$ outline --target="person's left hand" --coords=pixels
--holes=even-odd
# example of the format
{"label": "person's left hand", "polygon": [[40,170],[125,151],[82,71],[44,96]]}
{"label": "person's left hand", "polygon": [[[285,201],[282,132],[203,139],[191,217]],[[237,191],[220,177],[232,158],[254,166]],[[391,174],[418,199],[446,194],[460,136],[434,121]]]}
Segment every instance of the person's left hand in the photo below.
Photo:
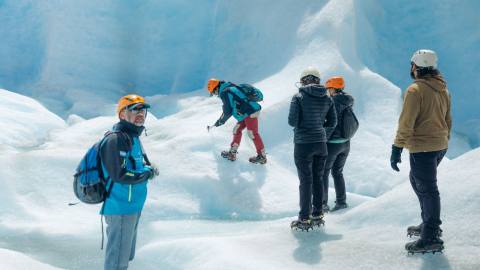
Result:
{"label": "person's left hand", "polygon": [[403,148],[392,145],[392,149],[390,161],[392,169],[398,172],[399,171],[400,171],[397,164],[400,163],[401,163],[401,155]]}

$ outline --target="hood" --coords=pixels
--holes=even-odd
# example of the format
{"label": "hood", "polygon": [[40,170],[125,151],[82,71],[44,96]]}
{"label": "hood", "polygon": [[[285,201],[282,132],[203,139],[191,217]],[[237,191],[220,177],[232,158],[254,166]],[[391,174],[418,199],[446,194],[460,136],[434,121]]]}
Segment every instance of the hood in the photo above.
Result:
{"label": "hood", "polygon": [[133,136],[140,136],[143,131],[145,128],[144,126],[140,126],[140,127],[133,124],[124,120],[119,120],[121,121],[114,125],[113,130],[116,131],[120,131],[125,132]]}
{"label": "hood", "polygon": [[334,98],[335,103],[340,103],[344,105],[345,106],[353,106],[354,100],[353,96],[349,95],[351,94],[344,93],[340,93],[332,97]]}
{"label": "hood", "polygon": [[437,75],[435,76],[426,76],[420,79],[417,79],[413,82],[419,84],[417,83],[423,84],[436,91],[441,92],[445,92],[447,91],[447,87],[446,82],[442,76],[441,75]]}
{"label": "hood", "polygon": [[303,86],[299,88],[299,92],[302,92],[307,94],[311,96],[320,97],[326,96],[327,95],[327,91],[325,87],[321,85],[315,84],[311,84],[309,85]]}

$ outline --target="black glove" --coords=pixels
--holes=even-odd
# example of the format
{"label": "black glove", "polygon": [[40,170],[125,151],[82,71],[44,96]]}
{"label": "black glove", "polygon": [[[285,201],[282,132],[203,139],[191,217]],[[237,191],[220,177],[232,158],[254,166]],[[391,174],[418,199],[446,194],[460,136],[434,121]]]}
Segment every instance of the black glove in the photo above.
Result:
{"label": "black glove", "polygon": [[215,128],[216,127],[218,127],[223,125],[224,124],[220,119],[218,120],[214,123]]}
{"label": "black glove", "polygon": [[392,149],[391,156],[390,160],[392,169],[396,171],[400,171],[397,165],[397,163],[401,163],[401,155],[403,148],[398,147],[394,145],[392,145]]}

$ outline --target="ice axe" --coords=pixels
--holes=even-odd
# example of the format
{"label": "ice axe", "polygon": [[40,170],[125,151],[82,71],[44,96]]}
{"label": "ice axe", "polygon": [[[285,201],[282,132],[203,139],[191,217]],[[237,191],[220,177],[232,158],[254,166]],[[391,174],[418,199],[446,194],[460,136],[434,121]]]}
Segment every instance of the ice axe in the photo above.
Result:
{"label": "ice axe", "polygon": [[209,126],[207,124],[207,132],[208,132],[215,127],[215,125]]}

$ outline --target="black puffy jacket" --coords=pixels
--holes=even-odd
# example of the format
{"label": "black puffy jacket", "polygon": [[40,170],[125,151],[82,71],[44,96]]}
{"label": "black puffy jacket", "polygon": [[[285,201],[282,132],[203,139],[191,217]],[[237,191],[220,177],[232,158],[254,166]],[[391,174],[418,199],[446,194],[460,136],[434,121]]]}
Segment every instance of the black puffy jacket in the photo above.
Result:
{"label": "black puffy jacket", "polygon": [[288,120],[290,126],[294,127],[294,142],[299,144],[306,143],[326,142],[328,137],[335,129],[337,122],[336,112],[333,101],[327,94],[326,88],[320,85],[312,84],[300,88],[298,93],[293,97],[291,102]]}
{"label": "black puffy jacket", "polygon": [[341,131],[340,131],[342,124],[341,122],[343,118],[343,113],[346,108],[349,107],[353,106],[354,102],[354,100],[353,96],[349,95],[349,94],[342,91],[336,95],[332,97],[335,106],[337,117],[337,126],[329,138],[329,140],[345,139],[341,137]]}

